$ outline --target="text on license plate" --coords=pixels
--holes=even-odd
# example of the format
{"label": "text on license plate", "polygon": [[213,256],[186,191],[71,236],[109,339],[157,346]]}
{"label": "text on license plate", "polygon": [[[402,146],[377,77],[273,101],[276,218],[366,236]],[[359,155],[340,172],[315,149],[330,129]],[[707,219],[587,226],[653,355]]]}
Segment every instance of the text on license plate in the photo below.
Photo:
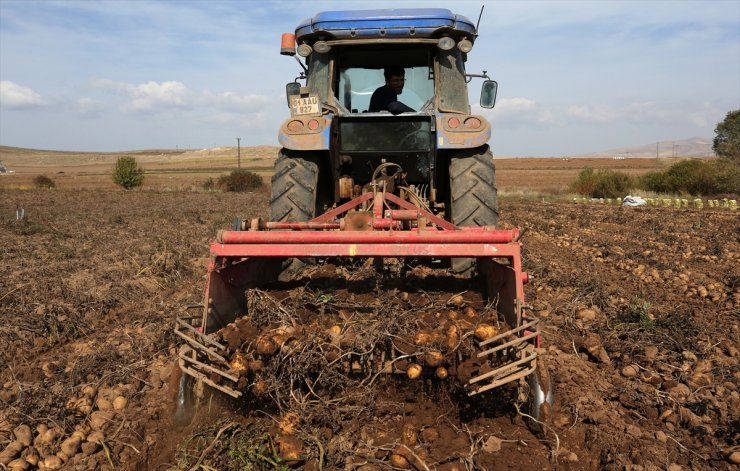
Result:
{"label": "text on license plate", "polygon": [[301,115],[302,114],[311,114],[320,112],[319,104],[319,100],[317,96],[311,96],[307,97],[295,97],[291,98],[291,106],[295,114]]}

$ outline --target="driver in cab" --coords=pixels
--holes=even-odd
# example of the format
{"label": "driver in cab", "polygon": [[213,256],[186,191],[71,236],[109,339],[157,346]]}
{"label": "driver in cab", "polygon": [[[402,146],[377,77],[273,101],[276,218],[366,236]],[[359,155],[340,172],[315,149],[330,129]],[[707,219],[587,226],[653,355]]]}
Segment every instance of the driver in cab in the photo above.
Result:
{"label": "driver in cab", "polygon": [[403,68],[399,67],[388,67],[384,69],[385,85],[376,89],[371,98],[368,111],[373,112],[388,111],[395,115],[405,112],[413,112],[416,111],[398,100],[398,95],[401,94],[405,83],[405,72]]}

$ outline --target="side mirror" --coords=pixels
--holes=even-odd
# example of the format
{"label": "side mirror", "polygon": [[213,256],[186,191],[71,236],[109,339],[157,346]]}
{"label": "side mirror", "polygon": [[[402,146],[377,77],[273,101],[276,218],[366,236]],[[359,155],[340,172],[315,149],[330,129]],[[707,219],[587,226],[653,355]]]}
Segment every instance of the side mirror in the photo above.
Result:
{"label": "side mirror", "polygon": [[297,82],[291,82],[286,84],[286,97],[288,104],[289,108],[291,104],[290,101],[290,97],[296,95],[300,95],[301,84]]}
{"label": "side mirror", "polygon": [[497,82],[492,80],[485,80],[482,85],[480,100],[480,106],[483,108],[493,108],[495,104],[497,92]]}

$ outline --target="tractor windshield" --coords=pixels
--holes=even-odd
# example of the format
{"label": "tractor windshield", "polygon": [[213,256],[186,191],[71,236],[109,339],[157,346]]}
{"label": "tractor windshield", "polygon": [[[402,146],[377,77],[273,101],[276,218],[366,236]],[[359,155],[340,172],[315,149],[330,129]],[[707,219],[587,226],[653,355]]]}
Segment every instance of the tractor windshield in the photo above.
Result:
{"label": "tractor windshield", "polygon": [[340,103],[349,113],[363,113],[368,111],[371,98],[376,89],[385,86],[384,67],[401,67],[405,72],[405,82],[402,93],[398,95],[398,100],[418,112],[433,100],[434,92],[433,54],[429,47],[392,45],[380,47],[354,47],[339,48],[335,56],[333,89],[336,102]]}

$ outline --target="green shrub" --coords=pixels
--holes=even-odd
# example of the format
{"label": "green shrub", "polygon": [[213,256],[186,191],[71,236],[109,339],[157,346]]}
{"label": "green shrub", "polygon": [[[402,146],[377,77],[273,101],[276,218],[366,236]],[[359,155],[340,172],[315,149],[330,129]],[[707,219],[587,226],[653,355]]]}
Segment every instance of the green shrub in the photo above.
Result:
{"label": "green shrub", "polygon": [[144,180],[144,172],[143,168],[139,166],[134,157],[127,156],[118,158],[113,173],[113,182],[119,185],[126,189],[137,187],[142,185]]}
{"label": "green shrub", "polygon": [[262,186],[263,182],[261,177],[255,173],[244,169],[237,169],[226,175],[221,175],[218,180],[217,186],[224,191],[237,192],[241,192],[253,190],[260,188]]}
{"label": "green shrub", "polygon": [[707,164],[712,170],[714,176],[715,190],[715,194],[729,194],[740,195],[740,160],[719,159],[707,162]]}
{"label": "green shrub", "polygon": [[45,175],[37,175],[33,180],[34,186],[37,188],[46,188],[46,189],[55,187],[55,182],[49,177]]}
{"label": "green shrub", "polygon": [[666,172],[656,171],[654,172],[650,172],[639,177],[638,182],[638,188],[651,191],[658,193],[671,193],[670,184],[665,173]]}
{"label": "green shrub", "polygon": [[623,173],[610,170],[604,170],[594,171],[591,167],[587,167],[580,171],[576,180],[571,185],[571,190],[582,195],[598,198],[620,198],[626,195],[629,191],[633,184],[632,178],[628,175]]}
{"label": "green shrub", "polygon": [[728,159],[709,160],[711,161],[687,160],[676,163],[663,172],[653,172],[643,175],[639,180],[640,189],[662,193],[670,193],[698,195],[704,196],[729,193],[740,194],[740,163]]}

